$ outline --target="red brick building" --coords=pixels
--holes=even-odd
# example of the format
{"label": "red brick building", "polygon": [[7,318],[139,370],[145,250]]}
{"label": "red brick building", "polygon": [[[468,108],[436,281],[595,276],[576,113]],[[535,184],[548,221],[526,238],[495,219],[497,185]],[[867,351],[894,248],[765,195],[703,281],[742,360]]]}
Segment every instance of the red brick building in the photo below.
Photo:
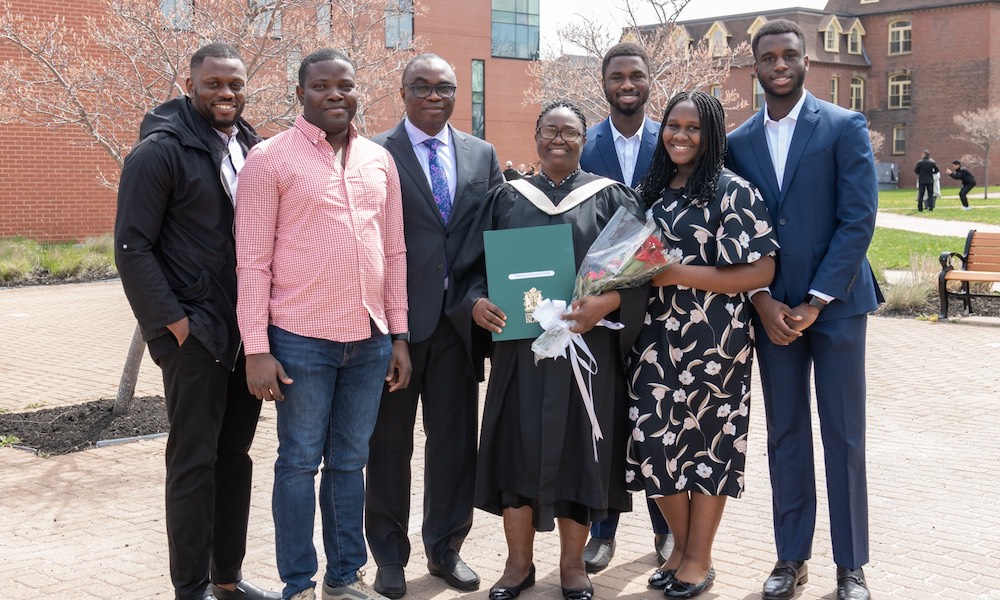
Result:
{"label": "red brick building", "polygon": [[[798,8],[679,22],[692,40],[708,39],[710,43],[735,45],[748,40],[764,21],[783,18],[797,22],[805,30],[810,65],[805,87],[817,97],[865,113],[873,130],[885,135],[885,143],[875,160],[898,165],[898,182],[901,187],[915,187],[914,166],[926,147],[941,167],[967,154],[981,156],[983,151],[959,138],[953,114],[1000,104],[1000,0],[829,0],[823,11]],[[723,86],[734,89],[750,102],[746,109],[729,113],[727,120],[739,125],[759,107],[764,98],[748,64],[735,69]],[[883,165],[879,172],[888,179],[888,166]],[[972,171],[981,179],[982,167],[972,167]]]}
{"label": "red brick building", "polygon": [[[483,137],[496,145],[500,161],[527,162],[536,157],[532,134],[538,106],[523,106],[523,91],[528,85],[527,67],[538,55],[539,33],[539,0],[471,0],[461,3],[461,11],[450,0],[419,0],[422,10],[412,15],[412,0],[387,0],[387,6],[399,7],[404,14],[387,22],[392,38],[418,35],[427,41],[427,50],[441,55],[455,67],[459,88],[452,122],[456,127]],[[118,165],[75,128],[64,128],[56,130],[16,125],[0,125],[0,238],[21,236],[42,241],[78,240],[112,231],[115,214],[115,192],[99,184],[100,173],[114,173]],[[67,27],[82,27],[85,16],[99,16],[104,0],[79,0],[71,5],[50,0],[10,0],[11,12],[48,21],[62,16]],[[370,115],[368,130],[373,134],[392,126],[402,115],[402,101],[397,101],[382,115]],[[18,53],[11,47],[0,43],[0,63],[18,59]],[[185,1],[148,0],[163,7]]]}

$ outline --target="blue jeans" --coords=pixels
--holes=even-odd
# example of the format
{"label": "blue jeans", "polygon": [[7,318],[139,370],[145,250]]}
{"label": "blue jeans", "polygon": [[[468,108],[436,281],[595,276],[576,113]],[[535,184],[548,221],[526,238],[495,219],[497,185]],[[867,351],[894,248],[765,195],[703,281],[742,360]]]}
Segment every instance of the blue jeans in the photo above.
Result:
{"label": "blue jeans", "polygon": [[315,514],[315,476],[322,460],[319,499],[323,540],[327,563],[324,579],[332,588],[346,586],[357,580],[357,572],[367,561],[363,529],[364,481],[362,472],[368,457],[370,437],[375,425],[384,380],[391,352],[389,335],[379,335],[358,342],[342,343],[300,336],[272,326],[269,330],[271,352],[294,382],[281,388],[286,400],[276,402],[278,446],[272,502],[275,531],[277,568],[283,582],[285,599],[312,586],[318,567],[313,537]]}

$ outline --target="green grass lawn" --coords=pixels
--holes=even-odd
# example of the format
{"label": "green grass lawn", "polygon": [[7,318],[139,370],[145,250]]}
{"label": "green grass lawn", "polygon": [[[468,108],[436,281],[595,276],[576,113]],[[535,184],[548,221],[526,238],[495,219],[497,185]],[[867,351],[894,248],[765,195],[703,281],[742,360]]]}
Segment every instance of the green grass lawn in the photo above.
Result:
{"label": "green grass lawn", "polygon": [[944,251],[964,252],[965,237],[939,236],[881,227],[877,227],[868,251],[868,257],[873,269],[877,274],[886,269],[897,270],[908,270],[915,258],[919,261],[921,257],[936,264],[940,253]]}
{"label": "green grass lawn", "polygon": [[[879,195],[879,210],[898,214],[918,216],[931,219],[971,221],[990,224],[1000,224],[1000,198],[983,199],[983,186],[977,186],[968,195],[971,211],[963,211],[958,195],[959,187],[942,187],[942,198],[938,200],[934,211],[917,212],[916,203],[917,190],[913,188],[881,191]],[[997,186],[991,186],[991,192],[995,194],[998,190]]]}

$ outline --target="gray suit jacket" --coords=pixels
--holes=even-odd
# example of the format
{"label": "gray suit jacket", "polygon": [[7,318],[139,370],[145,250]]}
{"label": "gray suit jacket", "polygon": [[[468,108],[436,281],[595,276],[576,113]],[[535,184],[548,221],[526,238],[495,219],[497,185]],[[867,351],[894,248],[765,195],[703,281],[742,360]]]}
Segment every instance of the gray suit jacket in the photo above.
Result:
{"label": "gray suit jacket", "polygon": [[[467,235],[483,235],[471,230],[488,190],[504,181],[494,146],[448,125],[453,140],[457,175],[456,190],[449,222],[445,225],[426,177],[413,150],[402,120],[397,126],[373,137],[373,141],[385,147],[394,158],[399,174],[402,193],[405,238],[407,249],[407,281],[411,342],[425,341],[433,334],[441,315],[447,293],[444,287],[446,266],[455,264],[458,252]],[[467,333],[462,338],[473,365],[481,379],[486,347],[482,341],[470,339]],[[471,314],[462,314],[447,315],[454,322],[471,319]],[[468,332],[470,328],[457,326],[458,332]]]}

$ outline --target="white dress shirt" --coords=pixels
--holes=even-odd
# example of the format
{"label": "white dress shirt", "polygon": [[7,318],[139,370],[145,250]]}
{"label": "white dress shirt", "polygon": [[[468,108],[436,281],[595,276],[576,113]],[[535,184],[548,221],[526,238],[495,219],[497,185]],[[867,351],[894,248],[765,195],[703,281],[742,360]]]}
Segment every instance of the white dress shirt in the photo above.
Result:
{"label": "white dress shirt", "polygon": [[764,110],[764,127],[770,156],[777,180],[778,190],[782,187],[783,177],[790,145],[798,118],[805,100],[806,96],[804,90],[802,96],[786,116],[777,121],[770,118],[766,103]]}
{"label": "white dress shirt", "polygon": [[[766,104],[764,108],[764,127],[770,156],[777,180],[778,189],[781,189],[789,150],[797,121],[807,95],[803,90],[803,94],[786,116],[776,121],[770,118]],[[809,293],[828,302],[832,301],[834,297],[811,288]],[[769,291],[768,287],[750,291],[749,298],[758,291]]]}
{"label": "white dress shirt", "polygon": [[453,146],[449,126],[445,127],[435,135],[431,136],[419,129],[410,122],[408,118],[404,118],[404,127],[413,146],[414,152],[423,170],[429,186],[432,186],[430,175],[429,157],[430,149],[423,143],[433,136],[441,142],[436,151],[437,157],[448,179],[449,192],[451,197],[453,210],[454,206],[457,181],[457,176],[454,145]]}
{"label": "white dress shirt", "polygon": [[231,201],[235,207],[238,182],[238,175],[245,162],[244,150],[237,137],[238,131],[235,126],[231,135],[218,130],[215,130],[226,143],[229,151],[228,157],[222,161],[221,170],[225,181],[228,185]]}
{"label": "white dress shirt", "polygon": [[618,130],[609,118],[609,125],[612,133],[617,156],[625,184],[631,187],[644,127],[642,126],[630,137],[626,137]]}

